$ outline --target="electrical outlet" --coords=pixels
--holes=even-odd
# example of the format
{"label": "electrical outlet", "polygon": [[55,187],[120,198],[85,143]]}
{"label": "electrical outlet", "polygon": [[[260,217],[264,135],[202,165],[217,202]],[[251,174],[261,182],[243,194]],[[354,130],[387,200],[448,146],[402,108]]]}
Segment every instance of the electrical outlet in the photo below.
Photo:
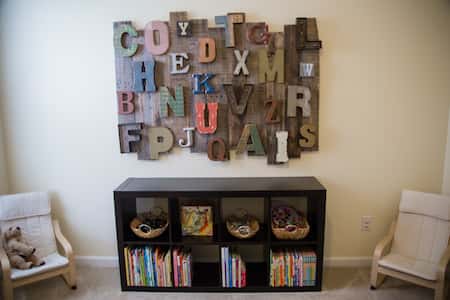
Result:
{"label": "electrical outlet", "polygon": [[373,217],[371,216],[362,216],[361,221],[361,231],[370,232],[371,228],[372,221]]}

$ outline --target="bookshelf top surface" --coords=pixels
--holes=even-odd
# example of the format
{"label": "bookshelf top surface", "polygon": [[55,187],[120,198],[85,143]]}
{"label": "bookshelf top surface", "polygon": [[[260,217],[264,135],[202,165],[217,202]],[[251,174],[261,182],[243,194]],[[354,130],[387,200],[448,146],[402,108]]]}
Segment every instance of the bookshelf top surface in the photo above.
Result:
{"label": "bookshelf top surface", "polygon": [[225,178],[213,177],[205,178],[199,177],[179,178],[175,177],[159,178],[129,178],[120,185],[115,191],[118,192],[209,192],[228,192],[232,191],[241,192],[239,191],[252,192],[279,191],[283,192],[310,191],[326,191],[325,187],[314,177],[231,177]]}

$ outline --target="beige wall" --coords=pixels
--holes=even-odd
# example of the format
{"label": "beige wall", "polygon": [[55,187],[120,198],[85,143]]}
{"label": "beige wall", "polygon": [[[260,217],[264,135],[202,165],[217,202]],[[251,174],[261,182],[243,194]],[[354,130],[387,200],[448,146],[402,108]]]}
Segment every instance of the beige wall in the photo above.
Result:
{"label": "beige wall", "polygon": [[[257,0],[117,1],[4,1],[0,14],[1,69],[6,75],[2,83],[5,93],[3,108],[11,190],[16,191],[47,189],[54,192],[56,214],[63,220],[63,226],[79,255],[112,255],[116,254],[112,190],[128,176],[317,176],[328,189],[326,244],[326,256],[370,256],[376,242],[384,233],[397,207],[401,188],[437,192],[441,191],[450,99],[450,5],[447,0],[355,1],[300,0],[266,1]],[[321,56],[320,151],[303,155],[301,159],[291,161],[288,167],[268,166],[263,158],[235,159],[223,164],[208,161],[206,155],[195,155],[181,149],[157,162],[137,161],[135,155],[120,155],[116,127],[115,83],[112,38],[112,22],[116,20],[133,20],[140,29],[149,20],[167,20],[169,11],[188,10],[193,18],[207,17],[211,20],[217,15],[232,11],[245,11],[249,21],[266,20],[274,30],[281,30],[284,23],[294,23],[297,16],[316,16],[324,46]],[[360,218],[364,215],[375,216],[372,232],[360,233]]]}
{"label": "beige wall", "polygon": [[447,141],[446,152],[445,156],[444,173],[442,187],[442,193],[449,195],[450,195],[450,111],[449,114],[448,126]]}
{"label": "beige wall", "polygon": [[2,120],[0,115],[0,195],[8,192],[8,182],[7,173],[6,166],[7,168],[5,157],[4,148],[5,150],[4,141],[3,135]]}

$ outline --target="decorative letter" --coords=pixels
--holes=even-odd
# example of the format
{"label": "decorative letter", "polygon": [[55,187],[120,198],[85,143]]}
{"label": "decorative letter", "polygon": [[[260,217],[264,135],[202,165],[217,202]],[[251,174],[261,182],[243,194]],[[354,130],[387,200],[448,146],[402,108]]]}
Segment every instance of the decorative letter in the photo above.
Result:
{"label": "decorative letter", "polygon": [[197,102],[196,104],[195,102],[196,112],[196,126],[199,133],[204,134],[212,134],[216,131],[217,127],[217,122],[218,104],[217,102],[209,103],[207,103],[208,111],[208,127],[206,127],[205,118],[205,107],[206,109],[205,103],[201,102]]}
{"label": "decorative letter", "polygon": [[246,60],[248,56],[249,52],[248,50],[244,50],[242,57],[239,50],[234,50],[234,54],[238,62],[233,73],[233,75],[239,75],[241,71],[242,69],[242,71],[245,76],[249,75],[249,73],[248,69],[246,65]]}
{"label": "decorative letter", "polygon": [[134,96],[132,92],[127,92],[119,91],[118,93],[117,91],[118,102],[118,106],[119,114],[129,114],[134,112],[135,107],[133,102],[133,98]]}
{"label": "decorative letter", "polygon": [[279,110],[280,102],[279,100],[275,100],[271,99],[264,102],[264,104],[265,106],[270,105],[268,110],[265,116],[265,123],[268,124],[275,124],[280,122]]}
{"label": "decorative letter", "polygon": [[280,131],[276,133],[277,143],[277,147],[276,162],[278,162],[283,163],[288,161],[287,148],[288,131]]}
{"label": "decorative letter", "polygon": [[184,59],[188,60],[189,59],[187,53],[170,53],[171,63],[171,69],[170,73],[173,74],[181,74],[188,73],[190,66],[191,65],[188,65],[184,66]]}
{"label": "decorative letter", "polygon": [[137,31],[129,24],[121,24],[117,30],[114,34],[114,46],[117,50],[120,55],[123,56],[133,56],[136,52],[138,48],[138,46],[136,42],[132,42],[129,48],[125,48],[122,42],[123,34],[127,34],[132,37],[137,37],[138,35]]}
{"label": "decorative letter", "polygon": [[314,77],[314,64],[310,63],[300,63],[300,69],[299,76],[302,77]]}
{"label": "decorative letter", "polygon": [[232,113],[238,115],[243,115],[246,109],[248,101],[252,93],[253,89],[253,85],[249,84],[244,85],[243,89],[237,86],[234,86],[230,84],[223,84],[224,91],[231,108]]}
{"label": "decorative letter", "polygon": [[[145,47],[148,52],[154,55],[162,55],[168,50],[169,46],[169,32],[168,25],[161,21],[152,21],[147,23],[145,27],[144,37],[145,39]],[[156,45],[155,36],[155,32],[159,32],[159,43]]]}
{"label": "decorative letter", "polygon": [[168,117],[168,110],[167,105],[171,108],[176,118],[177,117],[184,117],[184,107],[183,86],[175,86],[175,99],[171,96],[167,87],[159,87],[160,93],[160,117],[163,118]]}
{"label": "decorative letter", "polygon": [[308,36],[307,23],[307,18],[296,18],[296,46],[297,50],[313,50],[320,49],[322,46],[322,42],[319,40],[309,40]]}
{"label": "decorative letter", "polygon": [[310,117],[311,113],[310,98],[311,100],[311,93],[309,88],[304,86],[296,86],[288,85],[288,94],[287,117],[296,117],[296,107],[302,107],[302,113],[303,117]]}
{"label": "decorative letter", "polygon": [[159,157],[159,153],[168,152],[172,148],[174,140],[172,132],[169,128],[161,127],[150,127],[147,132],[148,136],[148,140],[150,149],[150,160],[157,160]]}
{"label": "decorative letter", "polygon": [[[223,161],[228,160],[228,152],[226,148],[225,142],[221,138],[215,137],[217,138],[213,138],[208,141],[208,158],[213,161]],[[214,147],[217,143],[217,151],[214,151]]]}
{"label": "decorative letter", "polygon": [[[259,133],[255,124],[246,124],[244,128],[240,139],[237,145],[236,150],[236,154],[243,154],[247,149],[248,155],[265,155],[264,147],[262,145]],[[248,143],[250,137],[252,143]]]}
{"label": "decorative letter", "polygon": [[264,48],[259,50],[259,82],[262,83],[266,82],[266,74],[267,76],[267,81],[271,82],[275,81],[275,77],[277,77],[277,83],[284,83],[284,49],[277,49],[273,58],[272,67],[271,69],[269,65],[268,52],[268,48]]}
{"label": "decorative letter", "polygon": [[148,60],[150,61],[138,62],[134,62],[134,92],[155,92],[156,90],[154,78],[154,74],[155,60]]}
{"label": "decorative letter", "polygon": [[200,38],[198,39],[199,47],[199,58],[198,58],[200,63],[209,63],[214,61],[216,57],[216,51],[215,40],[212,38]]}
{"label": "decorative letter", "polygon": [[142,123],[133,123],[129,124],[122,124],[118,126],[119,130],[119,134],[120,148],[121,153],[126,153],[135,152],[137,151],[136,147],[132,147],[134,146],[138,146],[136,145],[141,139],[141,137]]}
{"label": "decorative letter", "polygon": [[192,36],[192,32],[191,25],[190,21],[177,21],[177,35],[180,37],[190,37]]}
{"label": "decorative letter", "polygon": [[[194,86],[193,93],[196,94],[200,94],[207,93],[205,94],[215,93],[215,89],[211,86],[210,86],[208,81],[213,78],[216,75],[211,73],[201,74],[197,73],[192,75],[194,79]],[[203,76],[205,77],[201,80],[199,79]],[[203,85],[203,89],[202,91],[202,87]]]}
{"label": "decorative letter", "polygon": [[183,148],[193,147],[193,131],[196,129],[193,127],[189,127],[187,128],[183,128],[183,131],[186,132],[187,136],[187,140],[185,141],[184,139],[180,138],[178,141],[179,146]]}
{"label": "decorative letter", "polygon": [[316,141],[316,137],[313,133],[317,130],[313,124],[304,124],[300,129],[301,138],[300,139],[299,145],[304,148],[310,148],[314,146]]}
{"label": "decorative letter", "polygon": [[[248,41],[258,45],[263,44],[267,44],[269,40],[269,34],[268,25],[261,23],[254,25],[248,29],[247,33],[247,37]],[[257,36],[256,31],[262,31]]]}
{"label": "decorative letter", "polygon": [[225,31],[225,46],[228,47],[235,47],[235,43],[234,24],[240,24],[245,22],[245,14],[243,13],[230,13],[226,15],[228,16],[216,16],[215,19],[215,23],[218,25],[224,25]]}

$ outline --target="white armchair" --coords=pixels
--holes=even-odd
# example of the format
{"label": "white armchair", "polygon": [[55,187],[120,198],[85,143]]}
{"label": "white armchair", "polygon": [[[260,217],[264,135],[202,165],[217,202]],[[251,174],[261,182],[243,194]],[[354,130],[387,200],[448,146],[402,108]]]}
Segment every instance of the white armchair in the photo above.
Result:
{"label": "white armchair", "polygon": [[[62,275],[64,279],[71,288],[76,289],[76,274],[74,258],[72,248],[70,244],[61,232],[58,221],[51,219],[50,199],[47,193],[25,193],[12,195],[0,196],[0,230],[3,237],[3,232],[9,228],[17,226],[21,227],[24,238],[31,245],[36,248],[35,256],[36,255],[45,261],[45,265],[25,270],[16,269],[11,267],[7,256],[2,245],[0,245],[0,259],[3,300],[13,300],[13,289],[17,287],[52,277]],[[58,247],[62,253],[58,252]]]}
{"label": "white armchair", "polygon": [[435,290],[435,300],[445,300],[445,276],[450,257],[449,235],[450,231],[450,197],[441,195],[409,191],[402,191],[398,217],[392,224],[387,236],[380,241],[374,252],[371,275],[371,288],[375,289],[381,284],[386,275],[394,277]]}

